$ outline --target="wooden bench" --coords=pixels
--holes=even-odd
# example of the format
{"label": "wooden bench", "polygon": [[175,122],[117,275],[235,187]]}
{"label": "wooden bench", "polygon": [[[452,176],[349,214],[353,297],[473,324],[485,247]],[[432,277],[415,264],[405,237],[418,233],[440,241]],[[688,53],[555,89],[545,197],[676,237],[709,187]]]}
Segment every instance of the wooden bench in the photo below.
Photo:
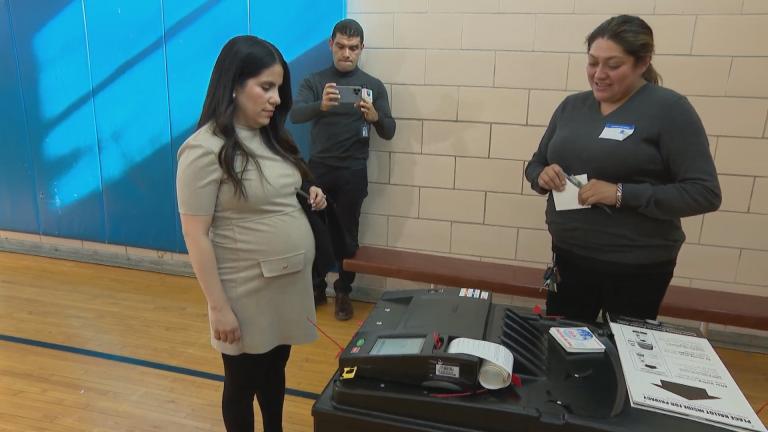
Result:
{"label": "wooden bench", "polygon": [[[542,269],[440,256],[422,253],[367,246],[362,246],[352,258],[345,259],[343,265],[345,270],[361,273],[447,286],[477,288],[515,296],[544,299],[547,293],[540,289],[542,282]],[[702,331],[707,332],[706,322],[763,330],[768,330],[768,297],[723,292],[671,285],[668,290],[661,307],[660,315],[702,322]]]}

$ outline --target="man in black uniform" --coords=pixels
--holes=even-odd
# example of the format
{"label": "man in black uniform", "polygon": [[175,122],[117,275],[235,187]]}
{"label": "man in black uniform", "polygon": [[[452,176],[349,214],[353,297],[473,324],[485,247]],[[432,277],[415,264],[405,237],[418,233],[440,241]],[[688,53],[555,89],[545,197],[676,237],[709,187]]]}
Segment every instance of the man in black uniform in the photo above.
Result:
{"label": "man in black uniform", "polygon": [[[364,46],[364,35],[361,25],[352,19],[345,19],[335,25],[329,43],[333,57],[333,65],[326,69],[313,73],[302,82],[290,118],[295,124],[312,121],[309,166],[319,185],[335,205],[338,218],[348,240],[357,245],[360,213],[363,201],[367,195],[367,164],[371,125],[382,139],[390,140],[394,136],[396,125],[391,113],[386,89],[381,81],[358,68],[358,62]],[[339,279],[333,284],[336,295],[335,306],[335,317],[340,320],[348,320],[353,316],[353,311],[349,296],[356,273],[344,271],[339,262]],[[325,274],[314,274],[315,304],[327,303]],[[342,103],[340,90],[349,91],[361,97],[353,103]],[[334,238],[336,249],[340,250],[339,244],[344,244],[344,239]],[[351,254],[348,250],[341,255]],[[340,260],[347,256],[338,256]]]}

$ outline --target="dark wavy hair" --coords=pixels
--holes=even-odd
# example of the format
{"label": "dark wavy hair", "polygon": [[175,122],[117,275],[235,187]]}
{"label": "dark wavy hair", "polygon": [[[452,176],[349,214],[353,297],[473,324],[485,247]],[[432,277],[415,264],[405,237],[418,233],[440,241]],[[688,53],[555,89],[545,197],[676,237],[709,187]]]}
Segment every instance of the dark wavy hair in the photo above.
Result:
{"label": "dark wavy hair", "polygon": [[[309,170],[300,156],[299,149],[285,127],[288,114],[292,106],[292,97],[289,68],[279,50],[269,42],[254,36],[245,35],[232,38],[224,45],[214,65],[202,110],[197,126],[198,129],[210,125],[214,134],[222,138],[224,143],[218,154],[218,161],[228,179],[232,182],[237,195],[244,199],[247,195],[243,180],[243,174],[251,161],[261,170],[258,160],[244,145],[237,135],[234,122],[236,107],[233,93],[250,79],[259,75],[266,69],[276,64],[281,64],[284,73],[283,83],[277,88],[281,103],[277,106],[269,124],[259,129],[262,140],[271,151],[293,164],[300,171],[303,180],[310,177]],[[235,162],[238,155],[242,156],[245,162],[238,172]]]}
{"label": "dark wavy hair", "polygon": [[[650,26],[642,19],[636,16],[626,15],[619,15],[608,19],[602,23],[589,34],[587,38],[587,48],[590,49],[595,40],[602,38],[612,41],[618,45],[630,56],[634,58],[637,62],[642,61],[646,58],[650,59],[654,52],[654,41],[653,32]],[[657,85],[661,83],[661,77],[650,62],[642,77],[649,82]]]}
{"label": "dark wavy hair", "polygon": [[364,32],[362,26],[358,22],[353,19],[348,18],[340,21],[336,23],[332,31],[331,40],[335,39],[337,35],[341,35],[349,37],[360,37],[360,43],[363,44],[364,42]]}

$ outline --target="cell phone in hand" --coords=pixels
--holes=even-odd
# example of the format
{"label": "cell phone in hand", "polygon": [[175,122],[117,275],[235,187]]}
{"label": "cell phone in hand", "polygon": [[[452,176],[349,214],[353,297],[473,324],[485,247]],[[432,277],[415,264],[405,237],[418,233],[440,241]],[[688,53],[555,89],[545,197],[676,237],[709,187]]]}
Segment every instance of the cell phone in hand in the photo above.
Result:
{"label": "cell phone in hand", "polygon": [[339,102],[340,104],[351,103],[357,103],[361,102],[363,89],[359,86],[336,86],[340,97]]}

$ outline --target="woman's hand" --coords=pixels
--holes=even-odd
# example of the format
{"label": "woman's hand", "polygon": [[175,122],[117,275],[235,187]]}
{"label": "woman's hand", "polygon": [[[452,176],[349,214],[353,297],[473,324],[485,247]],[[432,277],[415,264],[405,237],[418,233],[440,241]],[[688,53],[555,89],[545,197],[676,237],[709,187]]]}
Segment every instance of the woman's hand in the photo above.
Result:
{"label": "woman's hand", "polygon": [[556,164],[550,164],[542,170],[538,178],[538,183],[541,188],[547,190],[554,190],[560,192],[564,190],[566,185],[566,179],[565,174],[560,166]]}
{"label": "woman's hand", "polygon": [[234,344],[239,342],[241,338],[239,323],[235,315],[230,306],[226,306],[219,308],[211,307],[209,304],[209,317],[214,338],[219,341],[230,344]]}
{"label": "woman's hand", "polygon": [[324,192],[319,187],[315,186],[311,186],[309,189],[309,202],[313,210],[322,210],[326,208],[327,204]]}
{"label": "woman's hand", "polygon": [[592,179],[579,190],[578,200],[581,205],[586,205],[603,204],[610,207],[615,207],[616,203],[617,185],[615,184],[600,180]]}

